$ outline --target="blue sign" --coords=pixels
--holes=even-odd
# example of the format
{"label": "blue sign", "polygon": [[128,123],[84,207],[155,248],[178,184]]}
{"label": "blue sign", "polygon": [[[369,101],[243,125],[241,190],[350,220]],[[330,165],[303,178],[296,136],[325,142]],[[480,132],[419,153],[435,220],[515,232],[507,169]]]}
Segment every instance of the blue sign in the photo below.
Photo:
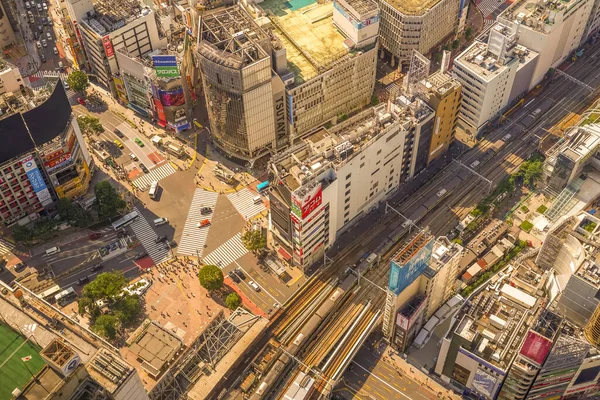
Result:
{"label": "blue sign", "polygon": [[153,55],[152,58],[154,67],[177,67],[177,60],[176,56],[172,55]]}
{"label": "blue sign", "polygon": [[27,176],[33,188],[35,193],[37,193],[47,188],[44,181],[42,176],[38,168],[35,168],[25,173]]}
{"label": "blue sign", "polygon": [[389,277],[388,288],[397,295],[416,280],[430,263],[434,241],[432,238],[429,243],[422,248],[407,262],[403,265],[399,265],[394,261],[391,262],[391,268]]}
{"label": "blue sign", "polygon": [[290,94],[288,94],[288,118],[290,125],[293,125],[294,123],[293,108],[293,96]]}

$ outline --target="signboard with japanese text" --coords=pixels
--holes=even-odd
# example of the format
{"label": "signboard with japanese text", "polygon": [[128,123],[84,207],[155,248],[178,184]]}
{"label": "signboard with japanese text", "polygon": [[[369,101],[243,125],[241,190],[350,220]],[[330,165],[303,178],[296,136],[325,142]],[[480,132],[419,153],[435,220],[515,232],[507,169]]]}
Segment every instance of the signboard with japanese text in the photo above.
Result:
{"label": "signboard with japanese text", "polygon": [[397,295],[412,283],[423,272],[430,262],[434,241],[432,238],[428,243],[424,246],[409,260],[404,265],[400,265],[393,261],[391,262],[391,266],[388,285],[388,288]]}
{"label": "signboard with japanese text", "polygon": [[180,76],[176,56],[172,55],[154,55],[152,57],[154,69],[158,78],[174,78]]}
{"label": "signboard with japanese text", "polygon": [[41,173],[37,167],[36,163],[32,156],[29,156],[21,160],[22,165],[27,176],[38,199],[43,206],[50,205],[52,201],[50,193],[45,183]]}
{"label": "signboard with japanese text", "polygon": [[102,38],[102,42],[107,58],[114,56],[114,50],[109,36],[105,36]]}
{"label": "signboard with japanese text", "polygon": [[303,219],[307,216],[318,207],[322,204],[322,187],[320,183],[318,183],[306,194],[302,198],[296,193],[292,193],[292,204],[291,208],[293,213],[299,218]]}
{"label": "signboard with japanese text", "polygon": [[159,92],[160,101],[164,107],[172,107],[181,106],[185,104],[185,98],[183,89],[184,88],[180,87],[175,89],[166,91],[161,90],[157,91]]}

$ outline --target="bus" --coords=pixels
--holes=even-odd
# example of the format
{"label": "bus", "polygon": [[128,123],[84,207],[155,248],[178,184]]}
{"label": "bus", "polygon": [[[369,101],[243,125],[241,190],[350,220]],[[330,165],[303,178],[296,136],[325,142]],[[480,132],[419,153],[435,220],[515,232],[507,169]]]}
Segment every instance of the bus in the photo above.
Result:
{"label": "bus", "polygon": [[117,230],[132,223],[133,221],[139,217],[139,215],[137,211],[132,211],[113,223],[112,224],[114,230]]}
{"label": "bus", "polygon": [[50,296],[55,296],[57,293],[61,291],[61,289],[59,285],[55,285],[38,295],[41,299],[47,300],[52,297]]}
{"label": "bus", "polygon": [[167,152],[179,158],[183,156],[184,152],[182,148],[181,147],[176,145],[171,142],[165,142],[164,147]]}
{"label": "bus", "polygon": [[158,191],[158,181],[153,181],[151,184],[149,191],[149,196],[151,199],[155,199]]}
{"label": "bus", "polygon": [[69,287],[69,288],[61,292],[55,296],[56,303],[60,306],[63,306],[67,304],[71,301],[76,297],[76,293],[73,288],[74,287]]}
{"label": "bus", "polygon": [[260,193],[265,190],[269,188],[270,181],[265,181],[257,185],[257,191]]}

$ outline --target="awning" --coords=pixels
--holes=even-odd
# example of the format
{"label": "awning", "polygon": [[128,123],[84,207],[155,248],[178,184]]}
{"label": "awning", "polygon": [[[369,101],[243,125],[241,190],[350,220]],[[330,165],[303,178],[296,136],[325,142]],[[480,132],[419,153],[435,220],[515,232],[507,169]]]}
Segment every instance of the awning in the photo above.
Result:
{"label": "awning", "polygon": [[292,257],[283,247],[280,247],[278,251],[278,253],[287,261],[289,261],[293,258]]}

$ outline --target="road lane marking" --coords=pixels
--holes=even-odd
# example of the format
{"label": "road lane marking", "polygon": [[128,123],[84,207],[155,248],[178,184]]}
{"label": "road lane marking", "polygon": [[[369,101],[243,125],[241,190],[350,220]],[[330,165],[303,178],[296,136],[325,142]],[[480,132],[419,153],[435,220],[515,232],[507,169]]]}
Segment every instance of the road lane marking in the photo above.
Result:
{"label": "road lane marking", "polygon": [[[389,387],[397,393],[411,400],[413,400],[411,397],[403,393],[399,390],[392,386],[374,373],[370,373],[370,375],[381,382],[385,385]],[[353,360],[352,362],[360,368],[367,372],[369,372],[368,370]]]}
{"label": "road lane marking", "polygon": [[[263,291],[270,297],[278,304],[280,304],[282,303],[278,300],[272,295],[261,285],[254,279],[254,281],[260,288]],[[233,262],[247,275],[251,277],[253,277],[236,261]],[[247,286],[254,290],[254,289],[250,287],[250,285],[246,283]]]}

